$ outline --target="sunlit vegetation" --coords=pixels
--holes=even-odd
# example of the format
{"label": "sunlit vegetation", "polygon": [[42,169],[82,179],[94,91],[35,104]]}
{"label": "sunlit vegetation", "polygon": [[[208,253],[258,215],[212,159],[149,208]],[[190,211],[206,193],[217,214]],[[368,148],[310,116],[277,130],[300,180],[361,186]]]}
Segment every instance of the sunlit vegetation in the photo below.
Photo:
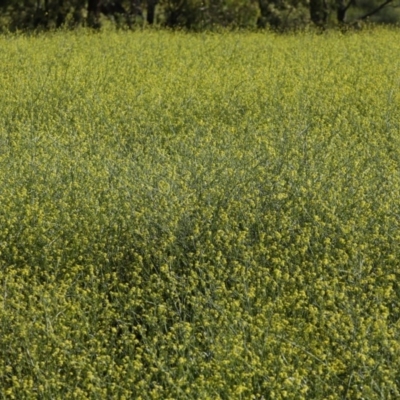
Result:
{"label": "sunlit vegetation", "polygon": [[399,261],[400,257],[400,32],[380,29],[358,34],[308,34],[279,36],[271,34],[192,34],[152,32],[90,34],[81,31],[34,37],[6,36],[0,38],[0,378],[0,399],[400,399]]}

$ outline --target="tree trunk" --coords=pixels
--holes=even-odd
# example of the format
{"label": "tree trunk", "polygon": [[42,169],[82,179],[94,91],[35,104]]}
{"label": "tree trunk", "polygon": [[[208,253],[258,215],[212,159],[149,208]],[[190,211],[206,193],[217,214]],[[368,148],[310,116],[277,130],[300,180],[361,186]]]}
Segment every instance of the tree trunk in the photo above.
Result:
{"label": "tree trunk", "polygon": [[100,20],[99,16],[100,12],[100,0],[89,0],[88,3],[88,24],[89,26],[97,29],[100,28]]}
{"label": "tree trunk", "polygon": [[345,17],[347,10],[346,3],[345,5],[345,0],[337,0],[337,20],[339,24],[343,24],[345,21]]}
{"label": "tree trunk", "polygon": [[158,0],[148,0],[147,3],[147,22],[150,26],[151,25],[154,23],[155,13],[155,9],[158,2]]}
{"label": "tree trunk", "polygon": [[58,0],[56,14],[56,27],[61,27],[65,22],[67,11],[64,6],[64,0]]}

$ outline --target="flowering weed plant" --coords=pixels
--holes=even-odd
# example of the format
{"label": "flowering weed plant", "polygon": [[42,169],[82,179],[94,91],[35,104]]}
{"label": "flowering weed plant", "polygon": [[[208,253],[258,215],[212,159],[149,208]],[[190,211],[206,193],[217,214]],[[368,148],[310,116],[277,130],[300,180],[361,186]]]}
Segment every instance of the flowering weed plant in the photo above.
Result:
{"label": "flowering weed plant", "polygon": [[55,33],[45,36],[4,36],[0,38],[0,381],[0,399],[382,399],[400,398],[400,228],[400,32],[381,28],[366,32],[286,35],[251,33],[199,34],[156,32]]}

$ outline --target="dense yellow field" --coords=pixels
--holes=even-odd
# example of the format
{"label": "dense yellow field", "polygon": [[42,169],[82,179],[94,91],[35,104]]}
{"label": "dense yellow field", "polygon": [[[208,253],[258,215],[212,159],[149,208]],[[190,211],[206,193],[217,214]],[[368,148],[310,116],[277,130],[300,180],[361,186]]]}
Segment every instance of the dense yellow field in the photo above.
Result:
{"label": "dense yellow field", "polygon": [[357,34],[306,34],[280,36],[262,33],[190,34],[148,31],[132,33],[104,32],[97,35],[82,31],[34,37],[8,36],[0,37],[0,335],[0,399],[370,399],[398,399],[400,395],[400,32],[395,30],[378,29]]}

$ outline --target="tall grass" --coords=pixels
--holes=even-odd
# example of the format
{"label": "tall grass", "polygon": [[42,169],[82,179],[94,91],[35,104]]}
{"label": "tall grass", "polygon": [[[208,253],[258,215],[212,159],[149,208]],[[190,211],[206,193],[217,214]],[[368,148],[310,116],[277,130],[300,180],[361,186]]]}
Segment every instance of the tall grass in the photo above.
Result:
{"label": "tall grass", "polygon": [[400,396],[399,288],[400,232],[400,81],[399,77],[400,35],[396,30],[378,29],[358,34],[306,34],[281,36],[254,33],[198,34],[151,32],[62,33],[36,37],[4,36],[0,38],[0,364],[0,399],[394,399]]}

